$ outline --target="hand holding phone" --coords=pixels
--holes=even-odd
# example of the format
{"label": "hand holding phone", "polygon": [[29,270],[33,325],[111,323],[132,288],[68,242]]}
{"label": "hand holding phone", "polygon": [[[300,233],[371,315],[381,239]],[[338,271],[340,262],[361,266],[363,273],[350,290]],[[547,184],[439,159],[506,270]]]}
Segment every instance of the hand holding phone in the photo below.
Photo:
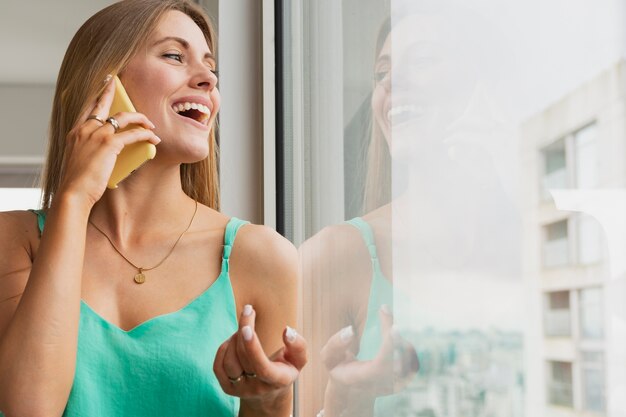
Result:
{"label": "hand holding phone", "polygon": [[[107,186],[110,189],[116,189],[118,184],[138,169],[145,163],[156,155],[156,146],[148,141],[142,141],[124,147],[118,156]],[[118,76],[114,76],[115,88],[115,92],[112,104],[109,112],[111,117],[120,112],[136,112],[136,111]],[[130,125],[120,131],[136,128],[143,128],[136,125]]]}

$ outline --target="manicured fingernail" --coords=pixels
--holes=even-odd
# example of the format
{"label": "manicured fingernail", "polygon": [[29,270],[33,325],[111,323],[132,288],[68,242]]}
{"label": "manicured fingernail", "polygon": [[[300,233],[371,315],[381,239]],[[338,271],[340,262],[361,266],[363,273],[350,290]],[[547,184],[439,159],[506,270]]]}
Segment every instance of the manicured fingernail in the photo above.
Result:
{"label": "manicured fingernail", "polygon": [[106,84],[114,77],[110,74],[108,74],[103,81],[104,84]]}
{"label": "manicured fingernail", "polygon": [[297,335],[298,334],[295,329],[292,328],[288,326],[286,326],[286,338],[289,343],[292,343],[296,341]]}
{"label": "manicured fingernail", "polygon": [[343,342],[350,340],[354,335],[354,331],[352,325],[349,325],[341,330],[340,333],[340,337]]}
{"label": "manicured fingernail", "polygon": [[246,317],[251,315],[253,311],[253,309],[251,305],[250,304],[246,304],[244,307],[243,311],[243,315],[246,316]]}
{"label": "manicured fingernail", "polygon": [[241,329],[244,340],[248,341],[252,340],[253,336],[253,332],[250,326],[245,326]]}
{"label": "manicured fingernail", "polygon": [[387,304],[383,304],[380,309],[385,313],[385,314],[390,315],[392,314],[390,309],[388,305]]}

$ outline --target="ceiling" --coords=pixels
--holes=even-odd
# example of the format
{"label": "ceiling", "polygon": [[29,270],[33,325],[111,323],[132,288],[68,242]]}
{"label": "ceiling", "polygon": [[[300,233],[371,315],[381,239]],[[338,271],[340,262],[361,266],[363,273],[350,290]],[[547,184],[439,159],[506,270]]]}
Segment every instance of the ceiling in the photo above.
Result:
{"label": "ceiling", "polygon": [[54,83],[66,48],[73,35],[84,21],[98,10],[115,2],[111,0],[35,0],[25,1],[7,0],[0,5],[0,50],[3,56],[0,66],[0,84],[49,84]]}

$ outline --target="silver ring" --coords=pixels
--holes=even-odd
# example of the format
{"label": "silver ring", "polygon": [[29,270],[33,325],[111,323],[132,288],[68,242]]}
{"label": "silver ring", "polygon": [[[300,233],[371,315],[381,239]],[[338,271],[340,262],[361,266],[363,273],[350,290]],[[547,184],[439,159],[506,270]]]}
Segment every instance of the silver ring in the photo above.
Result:
{"label": "silver ring", "polygon": [[234,385],[238,383],[243,379],[244,375],[243,372],[242,374],[235,378],[231,378],[231,377],[227,375],[227,377],[231,383],[232,384]]}
{"label": "silver ring", "polygon": [[113,127],[116,134],[120,128],[119,124],[115,118],[114,117],[110,117],[106,119],[106,122],[111,124]]}
{"label": "silver ring", "polygon": [[255,378],[257,377],[256,373],[249,373],[244,371],[243,374],[246,378]]}
{"label": "silver ring", "polygon": [[89,116],[88,115],[87,120],[95,120],[99,122],[103,125],[105,124],[105,120],[100,117],[100,116],[93,114]]}

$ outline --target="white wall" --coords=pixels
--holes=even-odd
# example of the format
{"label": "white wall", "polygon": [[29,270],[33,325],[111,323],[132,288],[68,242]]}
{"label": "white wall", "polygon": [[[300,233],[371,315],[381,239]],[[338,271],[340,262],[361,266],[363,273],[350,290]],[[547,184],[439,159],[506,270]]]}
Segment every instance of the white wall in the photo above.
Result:
{"label": "white wall", "polygon": [[259,223],[263,223],[263,126],[262,89],[262,36],[261,1],[253,0],[228,0],[219,3],[219,43],[218,47],[220,76],[219,87],[222,97],[222,104],[220,114],[220,139],[221,151],[220,166],[222,209],[224,213]]}

